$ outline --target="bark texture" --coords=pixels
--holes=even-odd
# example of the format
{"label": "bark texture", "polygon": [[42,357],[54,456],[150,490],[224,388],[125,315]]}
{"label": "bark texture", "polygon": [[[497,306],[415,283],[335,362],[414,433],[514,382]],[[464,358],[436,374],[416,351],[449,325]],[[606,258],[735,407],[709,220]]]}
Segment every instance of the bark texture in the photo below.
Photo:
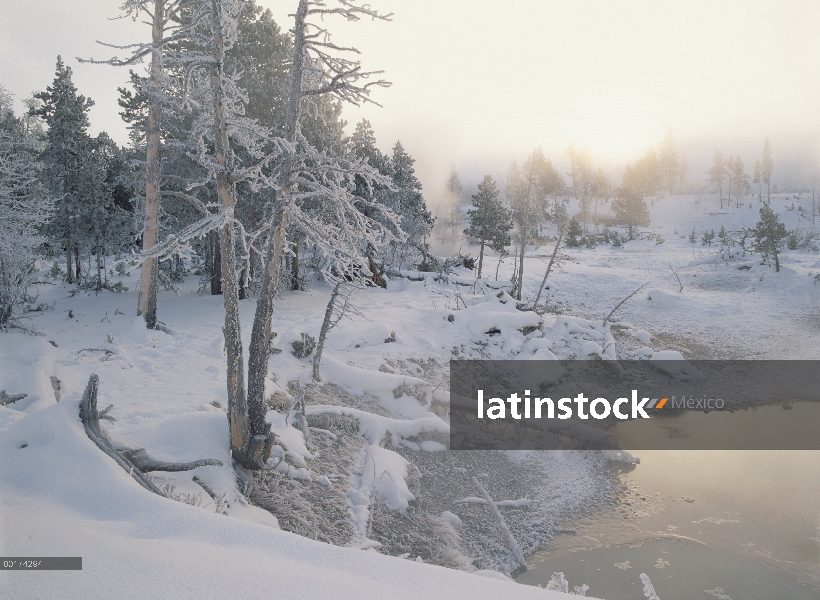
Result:
{"label": "bark texture", "polygon": [[[265,256],[265,266],[257,302],[249,349],[248,368],[248,407],[250,422],[250,432],[252,436],[266,436],[267,440],[263,448],[262,462],[268,459],[272,442],[269,425],[265,421],[267,406],[264,400],[265,380],[267,376],[274,298],[287,241],[286,232],[288,217],[285,204],[291,191],[291,172],[294,160],[293,153],[286,153],[279,181],[281,193],[276,200],[272,232],[269,236]],[[295,19],[292,63],[284,135],[285,139],[292,144],[296,138],[302,95],[302,77],[304,62],[305,36],[305,21],[308,10],[307,0],[300,0]]]}
{"label": "bark texture", "polygon": [[[150,250],[157,242],[158,218],[161,189],[160,188],[160,131],[161,109],[158,92],[162,84],[161,79],[163,70],[161,43],[164,31],[163,25],[165,0],[155,0],[154,5],[152,32],[152,42],[153,46],[150,73],[150,87],[146,139],[146,173],[145,208],[142,243],[143,252]],[[138,304],[138,315],[143,315],[147,327],[153,329],[157,327],[157,259],[149,256],[142,265],[140,290]]]}

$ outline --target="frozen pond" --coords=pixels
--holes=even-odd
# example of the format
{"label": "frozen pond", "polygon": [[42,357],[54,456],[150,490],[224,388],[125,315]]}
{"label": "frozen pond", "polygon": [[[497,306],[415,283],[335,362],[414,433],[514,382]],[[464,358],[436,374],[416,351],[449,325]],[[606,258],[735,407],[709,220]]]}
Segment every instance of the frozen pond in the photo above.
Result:
{"label": "frozen pond", "polygon": [[820,452],[798,451],[641,451],[641,464],[633,470],[612,474],[620,478],[619,503],[599,513],[587,515],[567,524],[577,529],[577,535],[562,535],[528,559],[528,571],[517,578],[521,583],[546,585],[554,571],[563,571],[571,585],[589,584],[589,594],[615,598],[642,598],[639,573],[648,574],[660,598],[719,598],[723,599],[820,598]]}

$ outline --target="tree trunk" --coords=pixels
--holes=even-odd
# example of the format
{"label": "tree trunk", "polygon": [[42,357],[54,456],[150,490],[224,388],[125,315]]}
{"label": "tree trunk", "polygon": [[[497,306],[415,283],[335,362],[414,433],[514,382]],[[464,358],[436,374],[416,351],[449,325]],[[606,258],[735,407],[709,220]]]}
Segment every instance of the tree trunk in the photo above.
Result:
{"label": "tree trunk", "polygon": [[315,382],[321,382],[320,367],[320,363],[325,342],[332,318],[336,299],[339,293],[341,283],[337,283],[332,292],[326,310],[320,332],[319,337],[314,356],[312,377]]}
{"label": "tree trunk", "polygon": [[101,264],[100,251],[99,240],[95,240],[96,263],[97,269],[97,282],[96,291],[102,290],[103,284],[102,279]]}
{"label": "tree trunk", "polygon": [[558,239],[557,239],[555,248],[549,263],[543,279],[537,295],[533,305],[533,309],[537,311],[537,306],[544,288],[546,284],[548,277],[554,264],[555,260],[563,238],[563,233],[560,233]]}
{"label": "tree trunk", "polygon": [[77,242],[74,242],[74,252],[75,274],[75,282],[79,285],[81,282],[81,268],[79,252],[79,246]]}
{"label": "tree trunk", "polygon": [[70,229],[67,229],[65,235],[65,242],[66,262],[67,266],[66,271],[66,279],[67,283],[72,284],[74,283],[74,276],[72,262],[72,245]]}
{"label": "tree trunk", "polygon": [[477,278],[481,279],[484,252],[485,242],[484,238],[482,236],[481,240],[480,249],[479,263],[478,268]]}
{"label": "tree trunk", "polygon": [[293,254],[291,258],[291,290],[296,291],[300,290],[299,279],[299,244],[297,239],[293,245]]}
{"label": "tree trunk", "polygon": [[224,335],[227,363],[228,416],[230,426],[230,440],[231,452],[235,459],[241,463],[246,464],[246,452],[250,441],[248,426],[247,400],[245,395],[243,355],[239,315],[238,284],[236,268],[234,215],[235,201],[232,187],[228,179],[228,161],[229,143],[227,123],[224,111],[225,95],[222,70],[224,63],[224,41],[222,35],[222,8],[219,0],[212,0],[212,21],[211,26],[214,44],[214,66],[211,79],[214,105],[215,129],[215,156],[219,166],[216,175],[216,181],[221,210],[227,220],[219,231],[219,244],[221,259],[221,279],[225,312]]}
{"label": "tree trunk", "polygon": [[[150,80],[146,140],[146,173],[145,208],[142,243],[143,252],[150,250],[157,242],[157,235],[160,198],[160,131],[161,109],[159,98],[163,66],[162,61],[162,50],[160,45],[164,32],[163,24],[165,0],[154,0],[152,39],[153,46],[150,73]],[[153,329],[157,327],[157,305],[158,265],[155,257],[147,257],[142,265],[137,315],[143,315],[147,327]]]}
{"label": "tree trunk", "polygon": [[[286,230],[288,219],[286,206],[291,190],[291,174],[294,158],[293,153],[286,153],[279,181],[281,193],[276,199],[273,226],[267,245],[265,266],[257,302],[249,349],[248,368],[248,404],[251,436],[269,435],[261,460],[267,460],[272,442],[265,419],[267,407],[264,401],[265,381],[267,374],[275,289],[278,281],[286,242]],[[295,18],[291,72],[284,131],[284,138],[291,143],[296,139],[302,93],[302,76],[304,60],[305,22],[308,10],[307,0],[300,0]]]}
{"label": "tree trunk", "polygon": [[519,259],[517,294],[516,296],[517,300],[522,300],[523,282],[524,256],[527,239],[527,230],[526,225],[521,228],[521,253]]}
{"label": "tree trunk", "polygon": [[211,295],[222,295],[222,286],[221,271],[222,265],[219,235],[216,231],[209,234],[211,251],[211,269],[210,273],[211,277],[210,282]]}

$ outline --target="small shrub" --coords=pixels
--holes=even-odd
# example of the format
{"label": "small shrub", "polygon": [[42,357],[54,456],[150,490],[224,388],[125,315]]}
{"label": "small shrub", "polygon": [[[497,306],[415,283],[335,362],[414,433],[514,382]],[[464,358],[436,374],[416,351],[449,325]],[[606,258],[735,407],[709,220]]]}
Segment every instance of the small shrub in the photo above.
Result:
{"label": "small shrub", "polygon": [[59,280],[63,280],[65,276],[65,272],[61,269],[56,261],[55,261],[52,266],[49,272],[49,277]]}
{"label": "small shrub", "polygon": [[705,245],[711,246],[711,245],[714,240],[716,235],[713,229],[711,232],[704,232],[704,233],[702,237],[702,244]]}

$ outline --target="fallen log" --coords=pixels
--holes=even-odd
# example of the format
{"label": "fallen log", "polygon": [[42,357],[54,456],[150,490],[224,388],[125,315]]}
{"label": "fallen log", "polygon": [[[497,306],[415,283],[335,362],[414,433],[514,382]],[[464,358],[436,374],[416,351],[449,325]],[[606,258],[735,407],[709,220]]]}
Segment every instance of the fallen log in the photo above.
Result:
{"label": "fallen log", "polygon": [[177,472],[191,470],[201,466],[223,466],[222,461],[215,459],[202,459],[190,462],[168,462],[159,460],[155,458],[142,448],[121,450],[122,455],[138,469],[144,473],[154,471]]}
{"label": "fallen log", "polygon": [[503,517],[489,494],[474,475],[471,480],[479,492],[480,492],[486,503],[491,508],[497,524],[507,539],[511,554],[515,562],[516,568],[526,567],[526,562],[517,542],[509,529]]}
{"label": "fallen log", "polygon": [[187,463],[180,463],[160,461],[149,454],[142,448],[118,448],[113,445],[100,425],[100,419],[113,420],[108,414],[113,405],[99,412],[97,408],[97,394],[99,382],[99,377],[95,374],[91,374],[80,404],[80,417],[88,436],[102,451],[113,459],[135,479],[141,486],[148,490],[164,497],[166,496],[144,473],[151,471],[184,471],[207,465],[223,466],[222,462],[215,459],[204,459]]}
{"label": "fallen log", "polygon": [[[99,377],[95,374],[91,374],[80,404],[80,416],[88,436],[100,449],[124,469],[145,489],[164,497],[163,492],[143,473],[132,463],[113,447],[100,425],[100,414],[97,410],[97,396]],[[103,413],[103,417],[108,416]]]}
{"label": "fallen log", "polygon": [[25,393],[15,394],[9,394],[4,390],[0,390],[0,406],[4,406],[23,399],[29,395]]}

